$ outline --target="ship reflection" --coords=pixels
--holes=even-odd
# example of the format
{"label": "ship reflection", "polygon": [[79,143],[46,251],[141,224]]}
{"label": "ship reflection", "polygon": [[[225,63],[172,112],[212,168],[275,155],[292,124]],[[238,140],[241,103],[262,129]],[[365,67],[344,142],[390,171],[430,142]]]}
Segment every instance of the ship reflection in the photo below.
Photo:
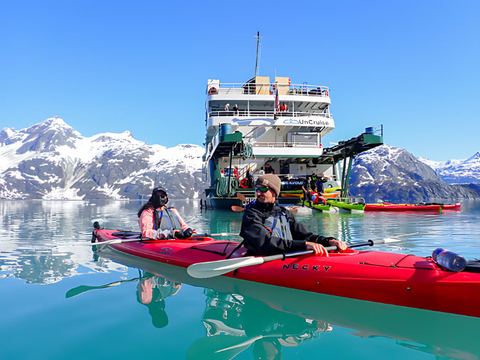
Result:
{"label": "ship reflection", "polygon": [[321,332],[328,332],[332,331],[332,326],[322,321],[305,318],[273,309],[264,303],[255,299],[236,294],[223,293],[212,289],[205,289],[206,301],[206,308],[202,316],[202,321],[206,330],[206,337],[199,339],[193,343],[187,354],[188,359],[204,358],[205,354],[209,354],[208,359],[213,357],[229,359],[250,348],[255,359],[282,359],[282,346],[293,347],[315,338],[319,338]]}

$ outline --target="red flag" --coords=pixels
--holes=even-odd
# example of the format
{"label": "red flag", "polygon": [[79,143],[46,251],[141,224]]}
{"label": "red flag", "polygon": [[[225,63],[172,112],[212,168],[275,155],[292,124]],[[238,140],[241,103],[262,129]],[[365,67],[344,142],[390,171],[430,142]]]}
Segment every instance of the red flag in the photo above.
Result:
{"label": "red flag", "polygon": [[279,112],[280,108],[279,102],[278,85],[279,84],[275,84],[275,95],[274,112],[275,114]]}

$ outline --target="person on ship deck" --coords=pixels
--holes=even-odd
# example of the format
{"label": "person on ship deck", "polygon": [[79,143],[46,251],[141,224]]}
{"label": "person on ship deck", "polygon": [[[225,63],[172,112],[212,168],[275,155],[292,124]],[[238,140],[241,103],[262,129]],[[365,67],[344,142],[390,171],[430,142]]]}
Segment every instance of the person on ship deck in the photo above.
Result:
{"label": "person on ship deck", "polygon": [[139,221],[138,222],[142,234],[142,238],[155,239],[161,239],[174,238],[185,239],[191,237],[193,232],[181,217],[176,209],[172,207],[167,208],[168,198],[167,192],[163,187],[159,186],[152,191],[152,195],[149,199],[147,203],[142,206],[138,212]]}
{"label": "person on ship deck", "polygon": [[276,201],[280,193],[281,181],[279,177],[273,174],[267,174],[259,177],[256,182],[256,188],[257,200],[247,207],[243,216],[240,235],[244,239],[243,243],[247,249],[247,255],[268,255],[285,253],[306,250],[313,250],[316,255],[323,255],[328,256],[328,252],[323,246],[336,246],[340,252],[346,251],[347,247],[346,243],[338,240],[333,237],[326,237],[314,234],[306,229],[304,225],[297,221],[293,214],[285,208],[279,205]]}
{"label": "person on ship deck", "polygon": [[308,175],[305,180],[303,180],[302,188],[303,194],[303,199],[302,206],[308,205],[307,204],[307,200],[311,206],[312,199],[310,182],[310,178]]}

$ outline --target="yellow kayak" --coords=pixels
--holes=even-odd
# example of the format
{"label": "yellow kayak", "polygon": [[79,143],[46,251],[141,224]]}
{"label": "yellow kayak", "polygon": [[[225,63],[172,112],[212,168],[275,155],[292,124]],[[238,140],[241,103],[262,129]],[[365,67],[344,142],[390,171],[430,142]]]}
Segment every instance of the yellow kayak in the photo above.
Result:
{"label": "yellow kayak", "polygon": [[330,188],[324,188],[324,192],[327,193],[333,192],[338,190],[341,188],[339,187],[334,187]]}

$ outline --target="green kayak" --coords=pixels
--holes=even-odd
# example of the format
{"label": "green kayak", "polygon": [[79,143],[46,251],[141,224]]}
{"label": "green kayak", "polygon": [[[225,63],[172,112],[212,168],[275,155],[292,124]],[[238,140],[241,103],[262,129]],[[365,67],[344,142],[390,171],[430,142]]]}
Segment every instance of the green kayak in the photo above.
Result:
{"label": "green kayak", "polygon": [[332,210],[332,208],[330,204],[323,204],[323,202],[320,204],[312,204],[312,203],[308,201],[304,201],[304,199],[300,199],[299,203],[299,206],[303,206],[312,208],[316,210],[324,212],[328,212]]}
{"label": "green kayak", "polygon": [[346,200],[340,199],[342,200],[338,200],[334,199],[336,200],[327,200],[327,203],[332,206],[348,211],[353,212],[357,212],[364,211],[365,206],[365,202],[357,202]]}

